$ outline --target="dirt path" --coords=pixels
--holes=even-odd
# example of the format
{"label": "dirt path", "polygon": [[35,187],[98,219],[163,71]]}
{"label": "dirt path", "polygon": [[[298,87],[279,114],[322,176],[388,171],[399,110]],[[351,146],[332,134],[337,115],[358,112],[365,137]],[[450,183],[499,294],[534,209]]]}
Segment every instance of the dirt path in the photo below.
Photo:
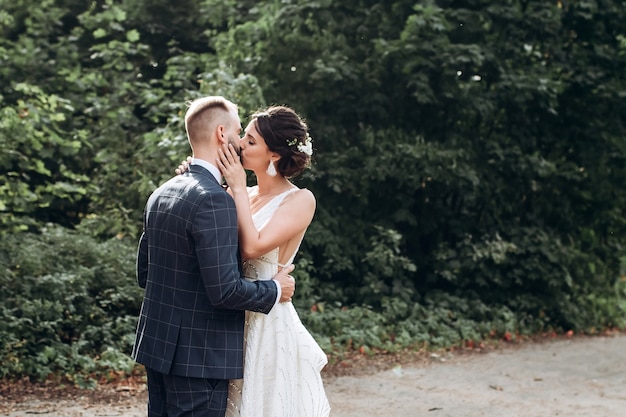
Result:
{"label": "dirt path", "polygon": [[[556,341],[526,344],[520,347],[499,349],[483,354],[433,356],[431,360],[404,366],[397,365],[383,371],[338,377],[326,376],[325,382],[332,409],[331,417],[390,417],[421,416],[444,417],[511,417],[580,416],[593,417],[626,416],[626,334],[603,337],[562,339]],[[130,394],[123,390],[112,397],[95,401],[92,397],[78,397],[71,400],[49,400],[39,401],[31,397],[22,402],[0,400],[0,415],[11,417],[41,416],[50,417],[96,417],[113,416],[136,417],[145,416],[145,391]]]}
{"label": "dirt path", "polygon": [[335,417],[380,416],[390,417],[403,416],[464,417],[468,416],[501,417],[587,416],[592,417],[626,416],[626,336],[617,337],[587,338],[529,345],[518,349],[454,358],[446,362],[419,367],[398,368],[364,378],[344,377],[329,382],[329,393]]}

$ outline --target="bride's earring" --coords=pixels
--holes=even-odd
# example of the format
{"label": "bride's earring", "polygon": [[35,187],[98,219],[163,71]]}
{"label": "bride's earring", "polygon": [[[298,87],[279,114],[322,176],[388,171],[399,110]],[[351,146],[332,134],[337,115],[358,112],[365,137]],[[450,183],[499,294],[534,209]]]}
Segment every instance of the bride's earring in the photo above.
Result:
{"label": "bride's earring", "polygon": [[270,161],[270,162],[266,171],[267,174],[273,177],[277,175],[277,170],[276,172],[275,166],[273,161]]}

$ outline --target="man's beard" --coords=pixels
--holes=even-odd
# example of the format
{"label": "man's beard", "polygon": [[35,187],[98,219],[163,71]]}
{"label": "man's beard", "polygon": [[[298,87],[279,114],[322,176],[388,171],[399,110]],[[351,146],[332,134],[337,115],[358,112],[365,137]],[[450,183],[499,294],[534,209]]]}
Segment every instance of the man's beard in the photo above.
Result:
{"label": "man's beard", "polygon": [[238,156],[239,155],[240,157],[240,147],[239,143],[240,139],[239,137],[233,138],[231,138],[229,137],[228,141],[234,148]]}

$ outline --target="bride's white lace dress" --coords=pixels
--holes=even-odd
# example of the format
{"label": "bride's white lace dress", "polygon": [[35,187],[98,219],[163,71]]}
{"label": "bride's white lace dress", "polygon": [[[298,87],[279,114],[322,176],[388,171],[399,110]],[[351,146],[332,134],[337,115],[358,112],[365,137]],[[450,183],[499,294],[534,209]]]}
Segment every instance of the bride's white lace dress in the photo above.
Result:
{"label": "bride's white lace dress", "polygon": [[[327,362],[326,355],[300,321],[292,302],[287,302],[275,305],[269,314],[246,312],[244,380],[233,380],[230,384],[226,417],[324,417],[330,415],[330,407],[324,389],[320,372]],[[244,262],[244,276],[249,279],[271,279],[278,271],[278,262],[279,250],[276,248],[259,258]],[[257,230],[261,230],[268,222],[287,194],[296,190],[295,188],[277,196],[252,216]],[[248,189],[250,198],[259,191],[256,186]],[[293,253],[288,263],[292,262],[297,253]]]}

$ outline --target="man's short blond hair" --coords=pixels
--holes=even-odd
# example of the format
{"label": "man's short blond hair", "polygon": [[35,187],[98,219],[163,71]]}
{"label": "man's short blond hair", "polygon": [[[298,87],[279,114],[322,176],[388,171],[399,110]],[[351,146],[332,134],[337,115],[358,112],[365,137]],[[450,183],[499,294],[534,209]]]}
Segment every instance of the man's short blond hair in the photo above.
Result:
{"label": "man's short blond hair", "polygon": [[220,124],[225,125],[232,123],[229,117],[229,113],[234,110],[236,112],[237,108],[235,104],[221,96],[209,96],[197,99],[191,102],[185,116],[185,126],[190,143],[192,146],[197,143],[208,141],[211,134]]}

